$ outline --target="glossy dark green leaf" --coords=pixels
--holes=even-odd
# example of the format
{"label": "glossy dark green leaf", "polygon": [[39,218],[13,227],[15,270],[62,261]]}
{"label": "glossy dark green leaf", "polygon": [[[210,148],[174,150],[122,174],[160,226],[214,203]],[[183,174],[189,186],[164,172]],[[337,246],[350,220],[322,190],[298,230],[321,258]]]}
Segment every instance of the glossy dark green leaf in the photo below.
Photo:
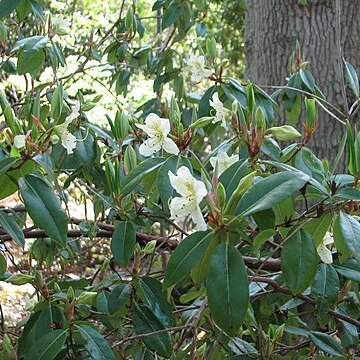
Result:
{"label": "glossy dark green leaf", "polygon": [[34,222],[35,225],[44,230],[47,235],[57,241],[62,245],[65,245],[67,240],[67,220],[66,215],[61,206],[59,199],[55,194],[51,186],[44,180],[34,175],[26,175],[18,180],[19,189],[27,211]]}
{"label": "glossy dark green leaf", "polygon": [[318,332],[313,331],[309,333],[309,337],[314,344],[321,350],[333,356],[343,356],[344,352],[342,348],[341,343],[326,333]]}
{"label": "glossy dark green leaf", "polygon": [[220,175],[219,180],[223,185],[226,191],[226,194],[228,200],[237,187],[240,181],[248,172],[248,168],[249,164],[247,160],[239,160],[233,164]]}
{"label": "glossy dark green leaf", "polygon": [[360,190],[355,188],[341,188],[334,196],[334,197],[342,199],[350,200],[355,201],[360,201]]}
{"label": "glossy dark green leaf", "polygon": [[182,166],[185,166],[191,170],[192,170],[191,163],[186,158],[179,156],[174,155],[168,158],[163,164],[160,168],[157,175],[157,184],[162,201],[165,208],[168,208],[168,203],[169,199],[175,196],[176,192],[171,185],[168,173],[170,170],[174,174],[176,174],[178,169]]}
{"label": "glossy dark green leaf", "polygon": [[354,67],[349,63],[345,61],[344,60],[346,78],[347,78],[349,85],[354,94],[358,99],[360,95],[359,82],[358,76],[356,71]]}
{"label": "glossy dark green leaf", "polygon": [[181,5],[175,2],[173,2],[164,12],[162,19],[162,28],[164,29],[170,26],[176,22],[180,15],[181,11]]}
{"label": "glossy dark green leaf", "polygon": [[340,265],[335,264],[333,266],[338,273],[346,278],[354,281],[360,283],[360,266],[358,262],[354,259],[348,259]]}
{"label": "glossy dark green leaf", "polygon": [[17,63],[17,71],[19,75],[24,75],[22,74],[28,73],[33,74],[37,72],[40,67],[41,67],[45,60],[45,54],[43,50],[36,51],[28,51],[24,49],[23,48],[20,52]]}
{"label": "glossy dark green leaf", "polygon": [[5,174],[17,160],[16,158],[12,157],[6,157],[0,161],[0,175]]}
{"label": "glossy dark green leaf", "polygon": [[139,283],[142,294],[144,299],[162,324],[166,327],[172,326],[173,322],[173,318],[172,309],[171,305],[167,302],[167,293],[163,290],[162,283],[158,280],[154,278],[148,277],[143,277]]}
{"label": "glossy dark green leaf", "polygon": [[300,173],[295,173],[290,171],[286,171],[271,175],[256,182],[243,196],[236,211],[236,215],[244,216],[264,210],[268,209],[279,203],[304,186],[310,179],[306,174]]}
{"label": "glossy dark green leaf", "polygon": [[52,360],[56,358],[56,357],[62,349],[65,343],[67,336],[67,331],[59,329],[60,330],[55,330],[48,333],[35,342],[33,346],[28,350],[27,355],[29,359],[31,358],[39,360]]}
{"label": "glossy dark green leaf", "polygon": [[142,181],[146,174],[148,174],[153,171],[159,167],[165,162],[166,158],[158,157],[160,158],[153,158],[147,159],[142,162],[137,166],[124,178],[122,186],[122,195],[125,196],[135,190],[137,185]]}
{"label": "glossy dark green leaf", "polygon": [[354,258],[360,261],[360,224],[355,218],[350,215],[340,211],[339,219],[340,231],[345,241],[346,246],[347,246]]}
{"label": "glossy dark green leaf", "polygon": [[51,114],[52,118],[57,122],[60,117],[62,112],[63,106],[64,92],[62,84],[60,83],[53,93],[51,99]]}
{"label": "glossy dark green leaf", "polygon": [[209,307],[214,320],[220,328],[230,335],[234,335],[244,320],[247,311],[249,298],[249,289],[246,270],[243,260],[239,252],[234,246],[227,243],[222,243],[217,248],[211,258],[206,285]]}
{"label": "glossy dark green leaf", "polygon": [[119,284],[113,289],[107,298],[108,308],[110,314],[113,314],[124,306],[130,297],[132,291],[132,287],[130,285],[126,284]]}
{"label": "glossy dark green leaf", "polygon": [[163,286],[167,288],[180,282],[185,276],[189,274],[192,268],[198,263],[208,247],[213,237],[213,232],[209,231],[200,231],[192,234],[187,237],[179,244],[170,258],[170,259],[165,272],[165,276]]}
{"label": "glossy dark green leaf", "polygon": [[20,2],[20,0],[2,0],[0,3],[0,19],[6,17],[10,15],[12,11],[14,11],[19,4]]}
{"label": "glossy dark green leaf", "polygon": [[283,275],[287,284],[295,294],[300,293],[307,289],[307,287],[311,285],[315,277],[317,269],[317,253],[312,238],[308,233],[301,229],[289,238],[284,245],[281,254],[282,263],[281,264]]}
{"label": "glossy dark green leaf", "polygon": [[333,266],[326,264],[320,263],[314,281],[312,285],[312,295],[316,302],[316,307],[319,312],[324,312],[329,305],[333,304],[337,301],[339,293],[340,282],[336,271]]}
{"label": "glossy dark green leaf", "polygon": [[19,246],[24,247],[25,243],[25,239],[22,230],[18,224],[17,224],[12,215],[7,213],[3,211],[0,211],[0,225],[11,237]]}
{"label": "glossy dark green leaf", "polygon": [[321,217],[314,218],[307,222],[304,228],[307,232],[309,232],[314,242],[316,247],[322,242],[327,231],[328,231],[332,221],[332,214],[330,213],[326,213],[319,216]]}
{"label": "glossy dark green leaf", "polygon": [[87,325],[80,325],[79,330],[82,337],[86,342],[85,348],[88,352],[91,359],[96,360],[116,360],[115,356],[108,343],[100,333],[91,327]]}
{"label": "glossy dark green leaf", "polygon": [[74,134],[78,140],[78,141],[74,150],[74,156],[79,160],[82,165],[88,168],[93,168],[96,160],[97,154],[97,145],[95,140],[92,134],[83,129],[75,132]]}
{"label": "glossy dark green leaf", "polygon": [[[134,326],[134,330],[136,334],[145,334],[165,329],[160,320],[156,316],[148,305],[135,305],[132,311],[132,318]],[[155,351],[161,356],[168,358],[172,355],[172,346],[170,333],[165,331],[159,334],[147,336],[142,338],[142,340],[144,343],[150,350]]]}
{"label": "glossy dark green leaf", "polygon": [[111,249],[115,259],[120,265],[125,267],[129,264],[130,259],[133,254],[136,241],[136,234],[134,226],[130,221],[125,221],[117,225],[113,234],[111,241]]}
{"label": "glossy dark green leaf", "polygon": [[223,235],[224,237],[224,232],[220,231],[214,234],[213,238],[210,243],[204,254],[199,262],[195,265],[191,271],[191,278],[193,279],[194,283],[198,285],[202,283],[206,279],[207,275],[208,269],[212,255],[220,242],[221,242]]}
{"label": "glossy dark green leaf", "polygon": [[308,90],[312,92],[313,90],[314,92],[315,81],[311,73],[306,69],[301,69],[300,71],[300,75],[301,79],[305,85]]}

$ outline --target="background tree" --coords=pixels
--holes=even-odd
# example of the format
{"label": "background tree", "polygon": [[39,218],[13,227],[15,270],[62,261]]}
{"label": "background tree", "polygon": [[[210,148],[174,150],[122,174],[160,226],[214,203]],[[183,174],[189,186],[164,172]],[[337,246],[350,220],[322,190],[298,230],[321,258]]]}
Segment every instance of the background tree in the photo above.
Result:
{"label": "background tree", "polygon": [[[308,1],[290,0],[249,0],[245,23],[246,53],[246,78],[258,84],[269,85],[286,83],[285,77],[289,74],[289,59],[295,48],[296,41],[299,40],[305,60],[309,62],[309,69],[316,79],[317,84],[328,100],[344,112],[348,113],[347,103],[344,99],[345,93],[341,56],[357,68],[360,66],[360,24],[358,20],[358,16],[360,9],[360,2],[352,0],[337,1],[333,0],[312,0]],[[330,160],[335,158],[344,127],[324,112],[320,112],[317,124],[318,128],[317,133],[313,140],[312,147],[320,157],[326,157]]]}

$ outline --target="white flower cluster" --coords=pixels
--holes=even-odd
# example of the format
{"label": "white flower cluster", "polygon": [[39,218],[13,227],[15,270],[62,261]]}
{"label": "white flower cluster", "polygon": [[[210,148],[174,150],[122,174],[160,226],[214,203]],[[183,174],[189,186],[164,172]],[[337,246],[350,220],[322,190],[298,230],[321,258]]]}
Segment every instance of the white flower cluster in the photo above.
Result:
{"label": "white flower cluster", "polygon": [[185,70],[190,72],[191,74],[191,81],[195,83],[199,83],[200,82],[205,78],[207,78],[212,75],[213,72],[210,70],[205,68],[205,57],[203,56],[196,56],[192,53],[189,58],[187,60],[187,67],[185,67]]}
{"label": "white flower cluster", "polygon": [[217,175],[219,176],[234,163],[239,160],[239,159],[238,155],[233,155],[229,157],[226,152],[221,152],[216,156],[214,156],[210,158],[210,162],[214,170],[217,166]]}
{"label": "white flower cluster", "polygon": [[180,152],[175,142],[171,139],[167,137],[170,132],[170,123],[168,119],[160,118],[157,114],[152,113],[147,116],[145,120],[145,124],[141,124],[137,123],[136,126],[144,131],[148,135],[148,139],[144,143],[140,145],[139,151],[141,155],[146,156],[150,156],[154,153],[160,151],[158,150],[164,149],[168,153],[176,155]]}
{"label": "white flower cluster", "polygon": [[187,167],[183,166],[178,169],[176,176],[169,170],[168,175],[172,186],[182,197],[176,197],[172,199],[169,205],[172,219],[184,218],[189,215],[196,225],[194,230],[202,231],[208,229],[199,205],[203,198],[208,194],[204,183],[194,178]]}
{"label": "white flower cluster", "polygon": [[212,122],[213,124],[217,123],[221,121],[221,126],[226,129],[226,125],[225,116],[226,110],[219,98],[219,96],[217,92],[213,94],[212,99],[211,101],[210,99],[210,105],[214,110],[215,108],[215,114],[214,118]]}
{"label": "white flower cluster", "polygon": [[72,106],[72,111],[70,115],[66,117],[65,122],[60,125],[56,126],[56,130],[60,138],[63,147],[67,150],[67,154],[72,154],[74,149],[76,148],[77,140],[77,139],[73,134],[72,135],[68,129],[68,127],[72,121],[80,116],[80,103],[78,100],[74,106]]}

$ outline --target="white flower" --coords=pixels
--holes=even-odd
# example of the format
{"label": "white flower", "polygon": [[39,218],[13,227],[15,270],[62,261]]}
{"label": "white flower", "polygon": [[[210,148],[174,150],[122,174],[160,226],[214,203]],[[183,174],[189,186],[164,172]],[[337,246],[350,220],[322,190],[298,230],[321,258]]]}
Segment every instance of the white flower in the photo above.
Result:
{"label": "white flower", "polygon": [[179,218],[183,218],[189,215],[196,225],[195,229],[201,231],[206,230],[207,226],[202,214],[199,204],[203,198],[208,194],[204,183],[194,178],[187,167],[183,166],[178,169],[176,176],[170,170],[168,173],[171,185],[182,197],[176,197],[172,199],[169,205],[172,219]]}
{"label": "white flower", "polygon": [[196,56],[192,53],[189,58],[187,60],[187,64],[188,66],[184,69],[191,73],[191,81],[197,83],[201,82],[204,78],[211,76],[213,72],[210,70],[205,68],[205,60],[204,56]]}
{"label": "white flower", "polygon": [[317,246],[317,252],[321,260],[326,264],[332,264],[333,262],[332,253],[330,249],[326,246],[334,243],[334,241],[332,235],[328,232],[327,232],[321,243]]}
{"label": "white flower", "polygon": [[139,151],[141,155],[146,156],[150,156],[154,153],[158,151],[162,148],[168,153],[177,155],[179,153],[179,149],[173,140],[167,137],[170,131],[170,123],[168,119],[160,118],[157,114],[151,113],[145,118],[145,125],[141,124],[134,124],[141,129],[148,135],[148,139],[144,143],[140,145]]}
{"label": "white flower", "polygon": [[219,176],[227,169],[238,160],[239,160],[238,155],[233,155],[229,157],[226,152],[222,152],[215,156],[214,156],[210,158],[210,162],[213,168],[215,169],[217,163],[218,176]]}
{"label": "white flower", "polygon": [[216,113],[215,114],[214,120],[211,122],[214,124],[221,121],[221,126],[225,128],[226,128],[225,114],[226,110],[223,105],[223,103],[219,100],[219,96],[217,92],[213,94],[212,99],[211,101],[210,99],[210,106],[214,108]]}
{"label": "white flower", "polygon": [[14,147],[19,150],[24,148],[26,143],[26,135],[16,135],[14,138]]}
{"label": "white flower", "polygon": [[75,105],[71,107],[72,111],[70,115],[66,117],[65,122],[60,125],[56,127],[63,147],[67,150],[68,155],[73,153],[73,151],[76,147],[77,141],[77,139],[73,134],[72,135],[68,129],[69,124],[75,119],[80,116],[80,102],[77,101]]}
{"label": "white flower", "polygon": [[54,32],[58,35],[65,35],[69,33],[70,29],[70,20],[61,15],[57,15],[59,16],[53,16],[52,19],[52,24]]}

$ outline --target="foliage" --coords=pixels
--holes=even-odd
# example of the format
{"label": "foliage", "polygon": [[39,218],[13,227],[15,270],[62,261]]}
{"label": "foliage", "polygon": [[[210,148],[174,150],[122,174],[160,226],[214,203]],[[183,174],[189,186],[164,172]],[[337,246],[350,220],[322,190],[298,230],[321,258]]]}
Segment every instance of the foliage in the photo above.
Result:
{"label": "foliage", "polygon": [[[121,1],[117,18],[109,26],[78,37],[72,33],[68,19],[47,11],[41,2],[33,0],[13,1],[2,0],[0,4],[1,76],[9,82],[21,75],[25,85],[16,89],[9,87],[0,92],[1,117],[0,198],[6,199],[17,191],[24,206],[13,208],[3,207],[0,212],[1,238],[0,277],[14,285],[31,284],[35,290],[30,316],[18,325],[23,330],[15,343],[3,324],[2,358],[72,359],[77,358],[107,359],[200,358],[305,358],[309,356],[346,358],[358,354],[360,258],[360,227],[358,215],[360,167],[359,157],[360,134],[349,120],[359,107],[359,82],[355,69],[344,60],[344,72],[349,88],[357,99],[344,119],[326,100],[296,48],[287,85],[270,94],[255,84],[243,83],[231,77],[225,48],[220,52],[215,40],[199,30],[208,9],[207,1],[156,0],[151,11],[133,2]],[[104,120],[89,121],[88,113],[101,101],[96,87],[71,94],[71,89],[93,66],[104,70],[97,79],[116,98],[126,96],[134,79],[145,76],[153,84],[153,97],[131,110],[115,105],[115,111]],[[334,119],[344,124],[344,136],[337,159],[320,159],[306,146],[317,128],[317,106],[325,107]],[[66,268],[71,264],[80,265],[84,258],[82,243],[98,243],[110,237],[112,256],[106,256],[92,275],[73,280]],[[71,198],[76,192],[91,200],[94,211],[93,220],[71,217]],[[10,240],[20,248],[29,247],[29,268],[23,268],[13,260]],[[349,151],[348,174],[336,174],[335,168],[346,145]],[[67,67],[70,45],[78,57],[76,69]],[[284,106],[289,125],[276,126]],[[182,45],[186,39],[194,39],[195,46]],[[150,15],[149,28],[145,24],[144,11]]]}

